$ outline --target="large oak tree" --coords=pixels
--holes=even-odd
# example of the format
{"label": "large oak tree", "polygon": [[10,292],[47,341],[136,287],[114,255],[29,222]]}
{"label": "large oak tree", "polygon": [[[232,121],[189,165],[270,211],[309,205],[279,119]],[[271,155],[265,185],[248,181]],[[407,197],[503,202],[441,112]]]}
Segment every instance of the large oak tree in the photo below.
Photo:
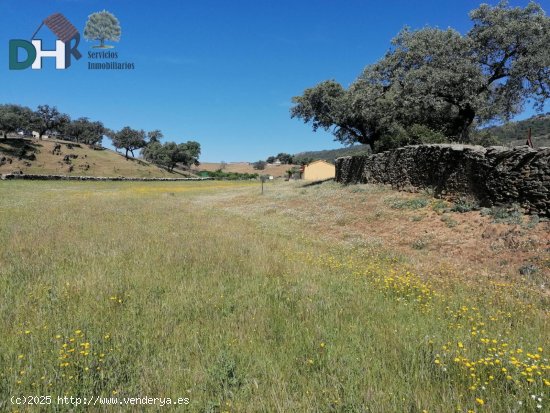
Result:
{"label": "large oak tree", "polygon": [[125,149],[125,156],[128,160],[128,152],[131,152],[133,158],[134,156],[134,150],[140,149],[145,147],[147,143],[146,140],[146,135],[145,131],[141,130],[135,130],[128,126],[126,126],[119,131],[111,134],[111,139],[114,147],[118,149]]}
{"label": "large oak tree", "polygon": [[320,128],[331,131],[337,140],[345,144],[362,143],[372,146],[380,139],[398,129],[406,130],[416,125],[421,125],[445,135],[453,141],[469,142],[472,127],[492,121],[503,121],[522,111],[527,102],[532,102],[537,110],[542,110],[550,93],[550,20],[538,4],[531,2],[525,8],[511,7],[504,1],[495,6],[483,5],[469,13],[474,25],[465,36],[452,29],[425,28],[417,31],[403,29],[392,42],[392,47],[380,61],[366,67],[354,83],[347,89],[332,80],[323,82],[294,98],[291,115],[312,124],[314,130]]}

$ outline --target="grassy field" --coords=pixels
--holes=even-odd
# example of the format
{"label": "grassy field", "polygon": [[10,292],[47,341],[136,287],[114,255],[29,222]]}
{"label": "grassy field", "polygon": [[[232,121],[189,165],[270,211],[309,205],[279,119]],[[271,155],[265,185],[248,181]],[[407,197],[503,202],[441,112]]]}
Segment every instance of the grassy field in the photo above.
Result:
{"label": "grassy field", "polygon": [[[513,224],[493,222],[491,216],[442,212],[442,204],[422,194],[401,194],[385,188],[365,185],[344,187],[331,183],[304,188],[298,183],[281,182],[268,185],[262,197],[258,183],[203,182],[199,183],[45,182],[12,181],[0,183],[0,411],[120,411],[121,407],[53,405],[49,409],[10,405],[9,397],[24,395],[189,398],[189,404],[170,410],[200,412],[488,412],[549,411],[549,368],[548,223],[519,219]],[[527,260],[536,270],[521,276],[516,267]],[[146,408],[128,407],[122,411],[142,411]]]}

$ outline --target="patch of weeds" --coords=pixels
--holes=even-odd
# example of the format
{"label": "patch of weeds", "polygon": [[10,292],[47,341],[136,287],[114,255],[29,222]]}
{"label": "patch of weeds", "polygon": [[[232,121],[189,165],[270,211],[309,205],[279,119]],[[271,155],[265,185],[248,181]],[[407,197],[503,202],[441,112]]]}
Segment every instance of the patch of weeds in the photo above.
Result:
{"label": "patch of weeds", "polygon": [[414,210],[426,207],[428,204],[428,200],[425,198],[414,198],[412,199],[393,199],[387,200],[391,208],[396,209],[405,209]]}
{"label": "patch of weeds", "polygon": [[423,189],[422,192],[423,193],[428,196],[433,197],[435,192],[433,188],[428,187]]}
{"label": "patch of weeds", "polygon": [[480,215],[483,216],[487,216],[491,215],[491,208],[488,208],[484,207],[480,209]]}
{"label": "patch of weeds", "polygon": [[463,213],[472,211],[477,210],[479,210],[479,206],[478,202],[472,199],[464,198],[460,197],[453,202],[453,206],[451,207],[451,211],[456,212]]}
{"label": "patch of weeds", "polygon": [[223,350],[218,356],[216,361],[211,367],[208,372],[209,380],[209,390],[218,395],[223,395],[224,398],[231,398],[235,390],[236,390],[242,385],[242,381],[237,371],[237,365],[234,357]]}
{"label": "patch of weeds", "polygon": [[410,220],[413,222],[418,222],[423,220],[424,218],[424,216],[419,215],[415,215],[410,218]]}
{"label": "patch of weeds", "polygon": [[366,192],[366,189],[362,187],[356,186],[355,186],[350,189],[350,192],[355,193],[361,193]]}
{"label": "patch of weeds", "polygon": [[429,240],[427,238],[423,237],[423,238],[416,239],[412,244],[411,246],[412,248],[417,250],[421,250],[425,249],[428,245],[429,244]]}
{"label": "patch of weeds", "polygon": [[521,275],[525,275],[528,276],[537,273],[539,269],[536,265],[529,263],[524,265],[519,268],[519,272]]}
{"label": "patch of weeds", "polygon": [[449,205],[447,201],[440,199],[436,199],[431,202],[431,206],[432,210],[439,214],[443,213],[449,210]]}
{"label": "patch of weeds", "polygon": [[510,206],[500,206],[482,210],[482,215],[490,216],[493,218],[493,222],[497,223],[518,224],[523,224],[523,215],[518,204],[513,204]]}
{"label": "patch of weeds", "polygon": [[349,217],[340,214],[336,217],[335,222],[335,224],[339,226],[344,226],[351,222],[350,221]]}
{"label": "patch of weeds", "polygon": [[504,239],[499,239],[492,242],[491,242],[490,246],[491,250],[496,252],[503,251],[506,247]]}
{"label": "patch of weeds", "polygon": [[373,250],[378,250],[382,248],[383,244],[382,240],[375,237],[366,239],[360,236],[353,234],[345,234],[343,239],[347,242],[349,247],[355,250],[361,250],[366,249]]}
{"label": "patch of weeds", "polygon": [[441,217],[441,221],[445,223],[447,227],[452,228],[458,225],[458,222],[451,217],[447,215],[445,215]]}
{"label": "patch of weeds", "polygon": [[528,229],[533,229],[537,224],[541,222],[540,217],[537,215],[531,215],[528,220],[524,225],[525,228]]}

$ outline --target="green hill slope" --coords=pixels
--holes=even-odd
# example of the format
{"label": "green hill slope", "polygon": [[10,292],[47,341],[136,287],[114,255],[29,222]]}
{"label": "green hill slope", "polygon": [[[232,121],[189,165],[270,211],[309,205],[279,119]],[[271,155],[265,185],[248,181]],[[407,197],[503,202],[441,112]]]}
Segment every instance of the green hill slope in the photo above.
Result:
{"label": "green hill slope", "polygon": [[20,171],[26,174],[52,174],[57,175],[122,177],[180,177],[191,176],[191,174],[181,171],[169,172],[145,161],[131,158],[127,160],[123,155],[108,149],[95,150],[84,144],[76,144],[71,142],[56,140],[42,140],[11,137],[7,139],[0,138],[0,174],[6,174]]}
{"label": "green hill slope", "polygon": [[529,127],[532,131],[532,137],[534,145],[538,147],[543,147],[550,146],[550,112],[548,113],[534,116],[525,120],[507,123],[501,126],[497,126],[484,129],[489,132],[505,145],[524,145],[528,135]]}
{"label": "green hill slope", "polygon": [[370,153],[370,149],[368,145],[354,145],[356,146],[347,147],[339,149],[330,150],[314,151],[310,151],[298,153],[293,155],[294,163],[299,163],[301,159],[312,159],[317,160],[322,159],[331,162],[340,157],[347,156],[367,154]]}

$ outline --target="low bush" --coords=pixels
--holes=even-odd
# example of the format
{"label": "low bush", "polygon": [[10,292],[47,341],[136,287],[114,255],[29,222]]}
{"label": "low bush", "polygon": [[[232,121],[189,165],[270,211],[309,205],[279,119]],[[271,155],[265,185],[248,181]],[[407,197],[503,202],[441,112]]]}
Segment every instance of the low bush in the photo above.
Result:
{"label": "low bush", "polygon": [[454,201],[452,208],[451,206],[451,211],[456,212],[463,213],[472,211],[480,209],[479,208],[479,203],[476,201],[471,199],[465,198],[459,198]]}
{"label": "low bush", "polygon": [[428,204],[428,200],[424,198],[414,198],[412,199],[392,199],[388,200],[389,206],[394,209],[407,209],[414,210],[426,207]]}

